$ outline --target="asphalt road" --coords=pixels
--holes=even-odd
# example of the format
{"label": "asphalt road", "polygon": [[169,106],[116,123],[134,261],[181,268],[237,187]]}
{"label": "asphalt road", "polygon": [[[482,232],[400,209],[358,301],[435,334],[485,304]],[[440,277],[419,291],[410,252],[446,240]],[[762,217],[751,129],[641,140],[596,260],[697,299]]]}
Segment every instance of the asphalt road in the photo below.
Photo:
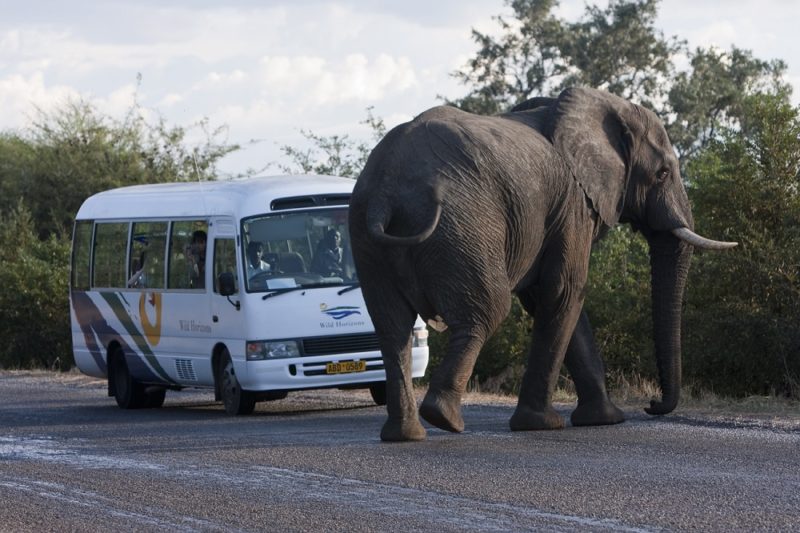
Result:
{"label": "asphalt road", "polygon": [[511,433],[507,426],[514,403],[482,400],[465,405],[466,432],[457,435],[430,428],[425,442],[393,444],[379,442],[378,434],[385,415],[363,391],[324,391],[295,394],[284,400],[259,405],[253,417],[228,417],[207,391],[169,392],[163,409],[122,412],[106,394],[101,383],[74,376],[1,372],[0,377],[0,531],[94,531],[101,530],[178,531],[657,531],[661,530],[800,531],[800,427],[795,416],[785,420],[713,419],[679,414],[658,419],[630,409],[628,422],[614,427],[572,428],[554,432]]}

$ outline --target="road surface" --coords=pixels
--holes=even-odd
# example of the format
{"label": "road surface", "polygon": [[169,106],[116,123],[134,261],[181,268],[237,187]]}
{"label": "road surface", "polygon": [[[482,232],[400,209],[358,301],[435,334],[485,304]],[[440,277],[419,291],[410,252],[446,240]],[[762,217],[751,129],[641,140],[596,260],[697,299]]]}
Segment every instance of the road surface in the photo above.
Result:
{"label": "road surface", "polygon": [[563,431],[511,433],[507,427],[514,400],[473,399],[463,408],[467,431],[457,435],[430,428],[425,442],[392,444],[377,439],[386,412],[361,391],[321,391],[291,394],[286,400],[260,404],[252,417],[229,417],[206,391],[169,392],[163,409],[122,412],[106,394],[103,383],[72,374],[0,372],[0,531],[95,531],[99,530],[182,531],[658,531],[670,530],[785,531],[800,529],[800,415],[781,419],[711,418],[682,414],[654,419],[631,407],[626,423],[613,427],[567,428]]}

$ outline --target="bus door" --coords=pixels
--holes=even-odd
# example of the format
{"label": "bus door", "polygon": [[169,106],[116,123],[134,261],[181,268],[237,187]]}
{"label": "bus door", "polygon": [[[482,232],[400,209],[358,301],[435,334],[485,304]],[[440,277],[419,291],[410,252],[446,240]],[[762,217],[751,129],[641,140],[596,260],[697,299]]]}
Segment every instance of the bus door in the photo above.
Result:
{"label": "bus door", "polygon": [[[241,286],[237,264],[237,250],[235,228],[233,221],[229,219],[217,219],[212,222],[212,229],[213,241],[208,243],[212,254],[212,277],[210,281],[213,288],[211,299],[211,320],[215,339],[226,345],[234,361],[244,357],[244,321],[241,309]],[[219,276],[223,273],[233,273],[236,291],[233,295],[227,296],[220,295]]]}

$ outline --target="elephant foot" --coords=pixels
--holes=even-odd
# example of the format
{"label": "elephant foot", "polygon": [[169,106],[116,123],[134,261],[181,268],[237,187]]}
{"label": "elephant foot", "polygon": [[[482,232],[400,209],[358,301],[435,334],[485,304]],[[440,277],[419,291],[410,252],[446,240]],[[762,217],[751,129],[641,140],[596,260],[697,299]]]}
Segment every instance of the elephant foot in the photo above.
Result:
{"label": "elephant foot", "polygon": [[578,406],[571,414],[571,422],[573,426],[611,425],[620,423],[625,420],[623,412],[618,408],[609,400],[604,398],[602,401],[590,402]]}
{"label": "elephant foot", "polygon": [[409,419],[388,419],[382,428],[380,435],[381,440],[389,442],[418,441],[426,439],[426,430],[416,417]]}
{"label": "elephant foot", "polygon": [[535,411],[527,407],[518,405],[510,420],[510,429],[514,431],[545,430],[562,429],[565,423],[562,417],[552,408],[545,409],[544,411]]}
{"label": "elephant foot", "polygon": [[452,432],[462,432],[464,428],[464,422],[461,414],[460,395],[454,392],[429,390],[424,399],[419,409],[420,414],[424,420],[441,429]]}

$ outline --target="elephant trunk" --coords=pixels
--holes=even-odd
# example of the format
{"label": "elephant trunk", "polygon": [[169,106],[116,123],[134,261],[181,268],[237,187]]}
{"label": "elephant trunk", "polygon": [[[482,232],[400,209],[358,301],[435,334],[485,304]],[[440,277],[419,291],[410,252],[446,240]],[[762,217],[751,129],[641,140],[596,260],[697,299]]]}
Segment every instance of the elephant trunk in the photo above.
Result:
{"label": "elephant trunk", "polygon": [[652,284],[652,302],[653,328],[657,364],[662,395],[661,401],[652,400],[650,407],[644,410],[651,415],[661,415],[669,413],[676,407],[679,400],[681,385],[681,312],[683,295],[693,247],[669,233],[658,232],[649,237]]}

